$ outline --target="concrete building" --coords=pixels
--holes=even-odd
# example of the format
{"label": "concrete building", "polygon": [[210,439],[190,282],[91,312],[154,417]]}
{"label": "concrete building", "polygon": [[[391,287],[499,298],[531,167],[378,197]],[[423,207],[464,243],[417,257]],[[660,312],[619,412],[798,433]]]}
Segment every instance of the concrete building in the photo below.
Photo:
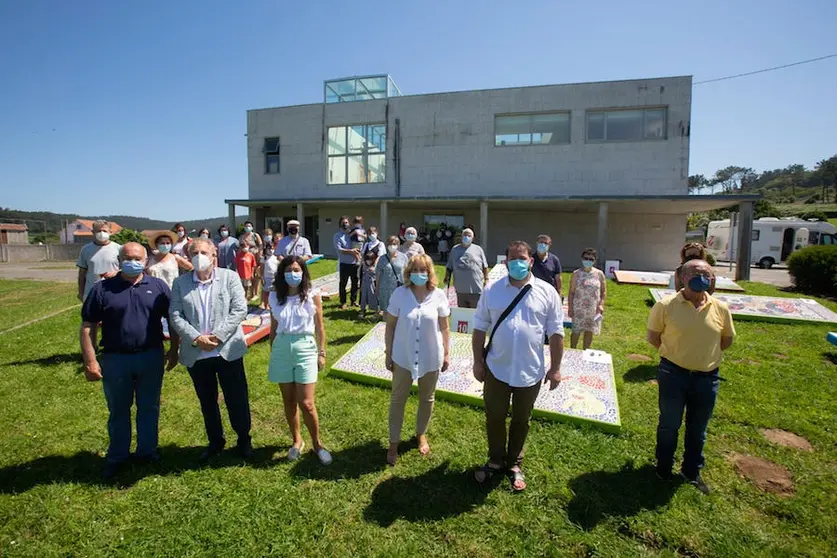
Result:
{"label": "concrete building", "polygon": [[[83,244],[93,241],[93,233],[92,229],[94,220],[84,219],[77,219],[69,223],[59,232],[60,244],[74,244],[78,243]],[[120,225],[114,222],[108,222],[110,226],[110,233],[115,234],[123,229]]]}
{"label": "concrete building", "polygon": [[23,224],[0,223],[0,244],[28,244],[29,242],[27,225]]}
{"label": "concrete building", "polygon": [[412,95],[403,96],[388,75],[325,81],[323,103],[247,111],[248,199],[227,199],[232,226],[236,206],[247,206],[254,224],[279,229],[292,217],[300,221],[315,250],[333,256],[332,238],[340,215],[364,215],[366,225],[375,224],[386,234],[398,233],[401,223],[423,229],[432,237],[442,221],[455,230],[471,224],[492,262],[510,240],[524,239],[534,244],[537,234],[550,234],[555,251],[569,267],[575,267],[584,247],[597,247],[601,259],[621,259],[623,269],[674,269],[686,234],[686,214],[742,203],[749,212],[756,197],[688,196],[692,80],[690,76]]}

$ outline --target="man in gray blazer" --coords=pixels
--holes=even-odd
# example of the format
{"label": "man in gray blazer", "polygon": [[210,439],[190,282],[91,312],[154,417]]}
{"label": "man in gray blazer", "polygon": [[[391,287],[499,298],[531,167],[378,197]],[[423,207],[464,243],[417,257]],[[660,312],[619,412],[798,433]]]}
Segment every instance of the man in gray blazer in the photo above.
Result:
{"label": "man in gray blazer", "polygon": [[216,266],[216,248],[210,240],[196,239],[189,245],[194,271],[180,276],[173,283],[170,310],[170,324],[181,340],[179,360],[189,371],[200,403],[209,443],[208,447],[199,457],[203,463],[221,452],[226,444],[218,402],[218,384],[220,383],[232,427],[238,436],[237,451],[245,458],[251,457],[253,453],[250,436],[251,420],[247,382],[243,362],[247,347],[241,323],[247,316],[247,304],[242,284],[236,272]]}

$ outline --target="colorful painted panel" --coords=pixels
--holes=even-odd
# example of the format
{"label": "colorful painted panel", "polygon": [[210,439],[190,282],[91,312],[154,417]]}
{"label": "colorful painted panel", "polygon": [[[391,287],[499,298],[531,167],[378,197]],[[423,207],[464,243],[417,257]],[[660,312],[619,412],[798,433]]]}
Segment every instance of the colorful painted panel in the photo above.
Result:
{"label": "colorful painted panel", "polygon": [[[535,415],[551,419],[593,424],[610,431],[618,431],[621,424],[611,356],[600,351],[584,351],[568,349],[564,354],[561,371],[563,380],[557,390],[542,389],[535,405]],[[332,373],[337,376],[368,383],[390,385],[392,375],[385,368],[385,348],[384,339],[385,325],[380,323],[371,330],[332,367]],[[441,374],[437,386],[438,397],[482,406],[482,384],[473,379],[472,368],[471,335],[451,332],[451,364],[449,370]],[[549,365],[549,349],[545,346],[547,365]]]}
{"label": "colorful painted panel", "polygon": [[[743,295],[739,294],[721,294],[715,293],[714,297],[727,303],[734,317],[746,320],[781,322],[796,322],[837,323],[837,314],[813,300],[801,298],[785,298]],[[668,289],[649,289],[654,300],[658,301],[668,296],[675,294],[675,291]]]}
{"label": "colorful painted panel", "polygon": [[[632,284],[661,286],[672,288],[674,287],[672,279],[673,272],[653,272],[637,271],[615,270],[614,274],[618,283],[623,284]],[[716,276],[716,289],[722,291],[744,292],[744,289],[732,280],[726,277]]]}
{"label": "colorful painted panel", "polygon": [[326,299],[337,295],[339,291],[339,273],[335,272],[318,278],[312,281],[312,288],[318,290],[323,298]]}

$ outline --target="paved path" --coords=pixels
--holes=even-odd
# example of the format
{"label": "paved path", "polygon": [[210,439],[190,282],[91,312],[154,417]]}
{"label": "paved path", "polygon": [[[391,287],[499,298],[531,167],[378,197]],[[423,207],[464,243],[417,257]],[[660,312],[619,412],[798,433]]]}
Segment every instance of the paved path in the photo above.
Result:
{"label": "paved path", "polygon": [[[779,287],[788,287],[792,286],[791,278],[786,268],[775,267],[768,270],[755,267],[752,267],[750,271],[751,275],[751,281],[769,284]],[[715,274],[735,279],[735,264],[731,271],[729,264],[722,263],[713,267]]]}
{"label": "paved path", "polygon": [[50,261],[46,262],[8,263],[0,263],[0,279],[31,279],[44,281],[76,283],[77,279],[78,269],[73,261]]}

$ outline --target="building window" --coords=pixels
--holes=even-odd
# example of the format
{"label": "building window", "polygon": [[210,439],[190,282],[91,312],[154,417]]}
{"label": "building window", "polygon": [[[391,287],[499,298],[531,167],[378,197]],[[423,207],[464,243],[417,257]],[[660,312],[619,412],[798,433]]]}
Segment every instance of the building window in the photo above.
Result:
{"label": "building window", "polygon": [[328,142],[327,151],[327,184],[344,184],[384,183],[386,179],[386,124],[372,124],[349,126],[331,127],[327,129]]}
{"label": "building window", "polygon": [[570,114],[566,112],[554,113],[500,116],[495,116],[495,146],[544,145],[570,144]]}
{"label": "building window", "polygon": [[666,138],[666,108],[654,108],[650,109],[617,110],[609,111],[587,111],[587,141],[591,142],[604,141],[640,141]]}
{"label": "building window", "polygon": [[265,159],[265,174],[279,174],[279,138],[265,138],[264,142],[263,151]]}

